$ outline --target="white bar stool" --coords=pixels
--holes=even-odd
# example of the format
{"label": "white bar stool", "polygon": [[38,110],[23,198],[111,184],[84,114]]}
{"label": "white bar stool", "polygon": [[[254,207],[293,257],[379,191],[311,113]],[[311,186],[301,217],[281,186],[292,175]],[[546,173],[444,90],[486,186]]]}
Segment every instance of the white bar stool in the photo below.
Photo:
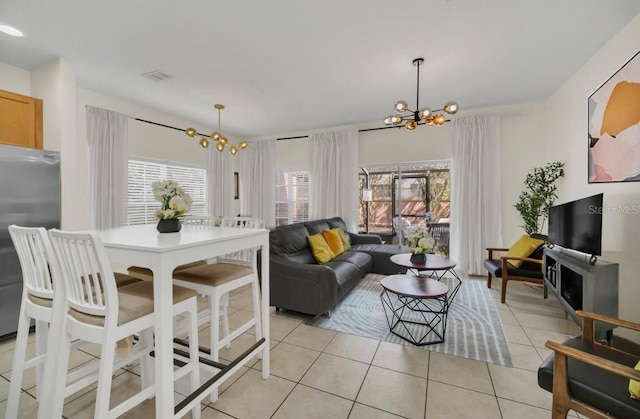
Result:
{"label": "white bar stool", "polygon": [[[52,248],[46,230],[42,228],[28,228],[11,225],[8,229],[16,250],[21,267],[23,279],[23,292],[9,390],[6,413],[6,419],[12,419],[17,417],[19,409],[19,404],[23,375],[26,370],[36,367],[36,398],[40,400],[49,325],[53,317],[53,309],[54,293],[49,261],[52,256]],[[95,369],[95,365],[90,365],[67,376],[66,395],[71,394],[80,387],[76,384],[70,384],[77,379],[90,373]],[[35,320],[36,348],[36,354],[32,359],[27,359],[27,343],[31,319]],[[118,287],[138,282],[136,278],[120,274],[116,274],[116,282]],[[86,342],[76,341],[74,347],[80,346]],[[93,375],[93,381],[97,381],[97,376]]]}
{"label": "white bar stool", "polygon": [[[64,398],[62,379],[68,360],[71,341],[75,338],[102,345],[94,418],[116,418],[145,400],[154,396],[155,386],[152,379],[153,363],[150,353],[153,349],[152,332],[154,322],[153,283],[141,281],[117,289],[113,272],[105,250],[98,236],[92,233],[65,232],[54,229],[49,232],[55,256],[52,266],[53,276],[56,286],[56,299],[63,290],[63,315],[53,320],[52,328],[61,340],[56,351],[49,351],[45,373],[45,390],[51,392],[51,406],[40,406],[39,418],[61,417]],[[134,347],[135,357],[141,357],[142,387],[141,391],[113,408],[109,408],[112,376],[114,369],[115,346],[117,341],[136,333],[140,333],[140,343]],[[199,385],[199,370],[197,336],[197,308],[196,295],[193,291],[179,287],[174,287],[173,315],[187,313],[189,318],[189,339],[194,342],[189,353],[189,362],[174,372],[174,379],[179,379],[190,373],[191,390],[195,391]],[[200,405],[192,407],[193,418],[200,418]],[[178,415],[186,413],[184,408]]]}
{"label": "white bar stool", "polygon": [[[257,272],[257,252],[255,248],[247,251],[238,252],[233,255],[233,259],[226,257],[218,258],[217,262],[174,272],[174,284],[197,291],[199,293],[208,297],[209,306],[208,311],[211,330],[210,355],[211,361],[219,361],[219,351],[224,346],[228,347],[233,340],[251,328],[255,328],[256,342],[262,339],[262,330],[260,318],[260,287]],[[252,286],[253,317],[234,331],[229,334],[227,309],[229,292],[249,284]],[[221,227],[242,228],[263,228],[263,223],[259,220],[244,218],[240,219],[224,219]],[[223,313],[223,339],[219,338],[219,321],[221,309]],[[211,394],[211,402],[217,400],[217,390]]]}

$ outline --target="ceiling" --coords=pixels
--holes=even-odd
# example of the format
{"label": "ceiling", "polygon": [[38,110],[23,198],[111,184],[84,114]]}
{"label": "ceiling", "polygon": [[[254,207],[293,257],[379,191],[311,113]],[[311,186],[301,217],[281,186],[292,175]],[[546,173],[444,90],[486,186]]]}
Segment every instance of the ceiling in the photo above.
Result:
{"label": "ceiling", "polygon": [[[0,33],[0,62],[30,70],[60,56],[74,63],[79,86],[212,127],[216,125],[215,102],[227,105],[222,116],[223,130],[242,136],[255,137],[365,122],[378,127],[398,99],[404,99],[414,108],[417,76],[411,60],[423,56],[426,62],[421,68],[420,105],[438,108],[453,99],[464,109],[545,100],[640,11],[639,0],[429,0],[396,2],[388,0],[330,0],[316,1],[284,0],[255,1],[173,0],[121,0],[99,1],[73,0],[1,0],[0,5],[0,24],[9,24],[25,32],[24,38],[13,38]],[[175,77],[158,83],[140,75],[157,69]]]}

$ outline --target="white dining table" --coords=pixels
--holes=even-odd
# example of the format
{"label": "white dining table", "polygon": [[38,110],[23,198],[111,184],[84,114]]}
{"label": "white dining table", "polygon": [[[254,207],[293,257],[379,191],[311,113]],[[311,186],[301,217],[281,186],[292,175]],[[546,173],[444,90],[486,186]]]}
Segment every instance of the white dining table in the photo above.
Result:
{"label": "white dining table", "polygon": [[[154,225],[138,225],[100,231],[100,236],[112,263],[141,266],[152,270],[154,278],[155,336],[155,350],[156,418],[174,418],[173,328],[172,308],[172,271],[180,265],[254,247],[261,247],[261,289],[262,295],[261,316],[264,341],[255,351],[262,351],[262,378],[267,379],[270,373],[269,360],[269,231],[265,229],[211,228],[183,227],[181,231],[176,233],[159,233]],[[234,370],[239,369],[244,362],[240,362]],[[235,371],[228,371],[230,376]]]}
{"label": "white dining table", "polygon": [[[269,344],[269,231],[265,229],[225,228],[200,228],[184,226],[179,233],[159,233],[154,225],[137,225],[97,231],[112,263],[127,266],[135,265],[148,268],[153,272],[154,280],[155,358],[156,418],[175,418],[174,383],[174,354],[172,278],[172,272],[179,265],[255,247],[261,248],[261,289],[262,295],[261,310],[262,332],[264,339],[242,358],[231,363],[227,369],[223,370],[217,380],[210,382],[210,387],[190,398],[189,407],[199,402],[256,354],[262,354],[262,378],[267,379],[270,373]],[[186,410],[183,402],[182,411]]]}

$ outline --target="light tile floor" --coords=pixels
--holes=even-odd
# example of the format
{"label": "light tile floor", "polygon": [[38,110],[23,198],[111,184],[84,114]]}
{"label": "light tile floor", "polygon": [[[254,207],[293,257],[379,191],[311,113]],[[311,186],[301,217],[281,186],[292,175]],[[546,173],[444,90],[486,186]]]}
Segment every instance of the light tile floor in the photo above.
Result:
{"label": "light tile floor", "polygon": [[[265,381],[260,375],[261,361],[254,359],[221,386],[219,399],[214,403],[202,405],[203,418],[297,418],[511,418],[550,418],[551,394],[538,388],[536,372],[538,365],[551,353],[543,346],[546,340],[560,340],[579,333],[579,328],[569,320],[553,297],[544,300],[540,289],[519,283],[509,284],[506,304],[499,304],[500,279],[496,279],[491,289],[510,348],[513,367],[505,367],[428,351],[424,349],[344,334],[304,325],[305,317],[288,312],[271,312],[271,377]],[[64,414],[66,418],[92,418],[96,389],[92,386],[70,397],[65,401]],[[112,392],[112,401],[116,402],[139,388],[139,367],[134,365],[116,372]],[[4,416],[10,376],[14,341],[0,342],[0,417]],[[231,295],[230,324],[232,329],[245,320],[251,307],[250,290],[245,289]],[[35,374],[28,372],[24,380],[24,390],[21,396],[21,417],[33,418],[37,409],[35,394]],[[238,338],[231,347],[221,352],[221,358],[229,360],[241,353],[256,340],[251,331]],[[69,366],[77,367],[94,359],[99,352],[96,347],[90,346],[74,352]],[[150,399],[127,414],[126,418],[142,418],[153,417],[154,402]],[[207,345],[211,330],[205,325],[200,332],[201,343]],[[33,335],[29,347],[33,351]]]}

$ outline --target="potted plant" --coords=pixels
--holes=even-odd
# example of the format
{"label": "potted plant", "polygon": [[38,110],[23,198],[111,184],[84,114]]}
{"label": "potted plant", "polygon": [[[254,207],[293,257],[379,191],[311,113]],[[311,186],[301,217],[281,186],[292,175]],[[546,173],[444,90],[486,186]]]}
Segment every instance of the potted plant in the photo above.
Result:
{"label": "potted plant", "polygon": [[564,176],[564,162],[557,161],[532,169],[527,175],[523,183],[527,189],[520,193],[518,201],[514,206],[519,212],[522,217],[524,223],[523,228],[528,235],[537,234],[541,233],[544,223],[548,216],[548,210],[554,203],[557,198],[557,187],[555,183],[559,178]]}
{"label": "potted plant", "polygon": [[191,207],[192,199],[177,182],[170,180],[165,180],[152,183],[152,187],[154,198],[162,203],[161,209],[156,211],[155,215],[158,220],[157,230],[162,233],[178,232],[181,228],[179,217],[187,213]]}

